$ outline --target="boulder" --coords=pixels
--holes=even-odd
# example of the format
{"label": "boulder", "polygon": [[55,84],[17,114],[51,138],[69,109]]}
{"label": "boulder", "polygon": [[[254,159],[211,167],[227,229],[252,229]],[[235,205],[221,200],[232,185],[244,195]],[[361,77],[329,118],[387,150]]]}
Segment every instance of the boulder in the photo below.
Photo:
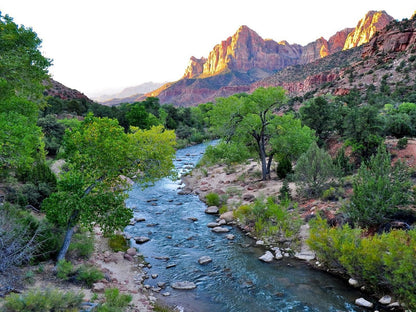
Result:
{"label": "boulder", "polygon": [[224,220],[228,223],[233,221],[234,219],[233,211],[228,211],[220,215],[220,219]]}
{"label": "boulder", "polygon": [[235,235],[231,234],[227,234],[226,237],[228,240],[233,240],[235,237]]}
{"label": "boulder", "polygon": [[134,258],[130,255],[127,253],[124,254],[124,259],[128,261],[133,262],[134,260]]}
{"label": "boulder", "polygon": [[138,244],[142,244],[147,242],[151,239],[150,238],[143,236],[137,236],[139,237],[134,237],[135,242]]}
{"label": "boulder", "polygon": [[217,233],[225,233],[230,231],[230,229],[229,228],[221,227],[218,226],[218,227],[211,228],[213,229],[210,231]]}
{"label": "boulder", "polygon": [[302,260],[309,261],[315,259],[315,253],[311,251],[304,251],[303,252],[299,252],[295,253],[294,257],[300,260]]}
{"label": "boulder", "polygon": [[275,249],[274,247],[275,255],[275,259],[277,260],[281,260],[283,257],[281,250],[277,247]]}
{"label": "boulder", "polygon": [[242,199],[245,201],[254,201],[255,197],[255,195],[254,194],[246,193],[245,195],[244,193]]}
{"label": "boulder", "polygon": [[354,278],[350,278],[348,281],[349,285],[350,285],[357,288],[359,287],[359,282],[355,279]]}
{"label": "boulder", "polygon": [[379,303],[385,305],[389,305],[391,303],[392,299],[390,296],[386,295],[382,297],[379,301]]}
{"label": "boulder", "polygon": [[212,228],[218,227],[219,225],[220,224],[215,222],[211,222],[207,224],[207,227]]}
{"label": "boulder", "polygon": [[218,214],[219,210],[219,208],[215,206],[210,206],[206,208],[205,213],[210,214]]}
{"label": "boulder", "polygon": [[208,263],[212,262],[212,261],[211,257],[207,256],[203,256],[199,258],[198,263],[202,265],[208,264]]}
{"label": "boulder", "polygon": [[363,298],[359,298],[355,300],[355,304],[361,307],[370,308],[374,307],[373,306],[373,303],[370,302]]}
{"label": "boulder", "polygon": [[259,256],[259,260],[264,261],[262,262],[271,263],[269,262],[273,261],[274,257],[272,253],[270,251],[266,251],[266,253],[260,257]]}
{"label": "boulder", "polygon": [[175,282],[171,284],[171,286],[173,289],[180,290],[191,290],[196,288],[196,284],[192,282],[186,281],[181,281],[179,282]]}
{"label": "boulder", "polygon": [[93,292],[101,293],[104,292],[105,288],[105,284],[100,282],[93,284]]}
{"label": "boulder", "polygon": [[128,250],[127,248],[126,254],[127,254],[133,257],[134,256],[138,253],[137,252],[136,248],[129,248]]}

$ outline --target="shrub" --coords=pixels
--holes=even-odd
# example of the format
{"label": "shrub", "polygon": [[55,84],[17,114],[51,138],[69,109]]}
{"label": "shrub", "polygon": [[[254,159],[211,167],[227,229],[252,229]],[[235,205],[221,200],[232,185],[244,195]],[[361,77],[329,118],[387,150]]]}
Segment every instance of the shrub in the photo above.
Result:
{"label": "shrub", "polygon": [[90,257],[94,250],[94,237],[87,232],[82,232],[80,233],[75,233],[72,238],[71,243],[68,250],[70,252],[76,257],[86,258],[86,259]]}
{"label": "shrub", "polygon": [[400,138],[397,143],[397,148],[400,149],[404,149],[406,148],[408,143],[408,139],[405,137],[401,138]]}
{"label": "shrub", "polygon": [[278,199],[282,201],[287,201],[292,199],[291,192],[288,181],[285,179],[283,182],[283,184],[279,191],[279,194]]}
{"label": "shrub", "polygon": [[209,206],[215,206],[219,207],[220,205],[220,198],[218,194],[214,193],[210,193],[205,196],[206,204]]}
{"label": "shrub", "polygon": [[118,234],[115,234],[111,235],[108,241],[108,244],[111,249],[115,252],[121,251],[126,252],[129,247],[127,242],[123,235]]}
{"label": "shrub", "polygon": [[414,282],[416,278],[416,268],[414,261],[416,254],[416,229],[407,231],[395,230],[389,233],[377,234],[373,236],[365,236],[363,230],[359,228],[353,229],[346,225],[341,228],[330,228],[325,221],[318,216],[310,222],[311,227],[308,242],[309,246],[316,252],[317,258],[329,268],[342,273],[346,273],[366,284],[367,288],[380,292],[388,290],[410,309],[416,308],[416,286]]}
{"label": "shrub", "polygon": [[125,307],[129,304],[132,299],[131,295],[120,294],[118,289],[116,288],[105,289],[105,296],[106,302],[101,305],[97,308],[97,312],[123,312]]}
{"label": "shrub", "polygon": [[288,174],[292,173],[292,166],[291,162],[288,157],[284,157],[281,161],[279,161],[276,171],[277,174],[280,179],[285,179]]}
{"label": "shrub", "polygon": [[335,170],[330,155],[324,150],[319,148],[314,141],[310,146],[307,152],[300,157],[295,168],[295,178],[301,192],[307,197],[320,196],[323,190],[330,179],[333,178]]}
{"label": "shrub", "polygon": [[381,224],[387,220],[398,210],[398,206],[403,205],[409,202],[411,198],[411,194],[410,190],[411,184],[409,175],[404,164],[399,161],[392,167],[390,154],[386,151],[385,147],[380,147],[376,155],[372,156],[368,164],[362,164],[354,180],[353,187],[354,194],[351,198],[351,203],[345,208],[352,220],[363,226],[376,226]]}
{"label": "shrub", "polygon": [[76,275],[76,280],[85,283],[88,287],[92,287],[94,283],[104,278],[104,273],[95,267],[90,265],[81,265],[78,269]]}
{"label": "shrub", "polygon": [[72,274],[73,274],[74,270],[73,264],[69,261],[67,261],[64,259],[63,259],[59,261],[56,266],[57,268],[57,274],[56,272],[57,277],[63,280],[68,280]]}
{"label": "shrub", "polygon": [[66,292],[64,293],[53,289],[41,290],[43,291],[34,290],[21,294],[12,293],[5,298],[4,309],[5,312],[46,312],[59,311],[74,312],[79,311],[79,307],[83,300],[84,295],[81,293]]}

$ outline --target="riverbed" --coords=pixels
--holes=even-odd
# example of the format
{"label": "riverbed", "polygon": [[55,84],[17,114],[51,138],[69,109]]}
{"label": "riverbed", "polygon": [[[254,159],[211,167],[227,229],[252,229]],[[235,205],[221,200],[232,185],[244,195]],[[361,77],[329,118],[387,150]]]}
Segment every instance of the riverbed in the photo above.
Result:
{"label": "riverbed", "polygon": [[[149,237],[149,242],[138,244],[132,239],[131,244],[138,249],[150,266],[147,270],[150,278],[144,283],[156,288],[166,282],[158,294],[169,304],[182,307],[184,311],[204,312],[297,311],[365,311],[354,304],[355,299],[363,296],[359,291],[351,287],[344,281],[324,272],[312,269],[306,262],[287,258],[269,263],[263,263],[257,259],[266,251],[261,247],[255,245],[255,241],[236,228],[228,226],[229,233],[214,233],[206,224],[216,221],[216,216],[205,214],[206,205],[195,195],[179,195],[178,192],[182,186],[180,176],[190,171],[201,158],[206,146],[202,144],[177,151],[175,166],[179,175],[172,179],[162,179],[144,190],[136,184],[132,189],[126,202],[127,206],[133,209],[135,218],[140,221],[124,230],[133,237],[138,236]],[[175,290],[169,285],[179,281],[195,282],[196,288],[192,290]],[[213,261],[203,266],[197,262],[201,256],[209,256]],[[234,234],[234,239],[227,238],[227,234]]]}

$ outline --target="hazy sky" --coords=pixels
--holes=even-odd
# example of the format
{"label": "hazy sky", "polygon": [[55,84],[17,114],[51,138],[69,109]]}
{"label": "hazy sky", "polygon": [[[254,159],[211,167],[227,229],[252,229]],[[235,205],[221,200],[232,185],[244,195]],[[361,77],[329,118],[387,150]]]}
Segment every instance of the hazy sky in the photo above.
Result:
{"label": "hazy sky", "polygon": [[384,10],[396,19],[410,18],[416,8],[412,0],[352,0],[348,1],[322,0],[203,0],[69,0],[0,0],[0,11],[13,17],[15,22],[32,28],[42,40],[42,51],[45,56],[53,59],[53,65],[50,69],[53,78],[69,87],[74,88],[90,96],[97,92],[119,90],[149,81],[160,82],[177,80],[183,75],[190,57],[206,57],[215,45],[235,33],[240,25],[247,25],[261,36],[277,41],[286,40],[290,43],[298,43],[304,45],[322,36],[327,39],[337,31],[347,27],[355,27],[358,21],[370,10]]}

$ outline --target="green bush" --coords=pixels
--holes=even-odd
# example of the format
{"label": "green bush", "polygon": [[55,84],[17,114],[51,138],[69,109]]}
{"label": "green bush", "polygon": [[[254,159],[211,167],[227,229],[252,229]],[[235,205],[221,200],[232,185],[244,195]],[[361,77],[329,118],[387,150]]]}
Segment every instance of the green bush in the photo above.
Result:
{"label": "green bush", "polygon": [[105,303],[104,303],[97,308],[97,312],[123,312],[128,305],[132,299],[131,295],[120,294],[118,289],[114,288],[110,288],[112,289],[106,289],[105,292]]}
{"label": "green bush", "polygon": [[301,193],[308,198],[313,197],[319,197],[322,193],[328,183],[334,176],[335,171],[331,157],[325,150],[319,148],[315,142],[313,142],[306,153],[302,154],[297,163],[295,169],[295,179]]}
{"label": "green bush", "polygon": [[68,250],[73,256],[88,259],[94,251],[94,237],[88,232],[82,232],[78,233],[75,233],[72,238],[71,243]]}
{"label": "green bush", "polygon": [[290,207],[289,201],[284,201],[279,204],[277,204],[273,198],[269,197],[265,202],[263,199],[257,199],[253,204],[240,206],[234,213],[235,218],[245,225],[254,224],[254,229],[258,237],[262,237],[274,236],[278,238],[293,238],[298,232],[302,223],[295,205],[295,207]]}
{"label": "green bush", "polygon": [[404,149],[406,148],[408,143],[408,139],[405,137],[401,138],[400,138],[397,143],[397,148],[400,149]]}
{"label": "green bush", "polygon": [[121,251],[126,252],[129,247],[127,242],[123,235],[118,234],[114,234],[110,236],[108,242],[109,247],[115,252]]}
{"label": "green bush", "polygon": [[215,206],[219,207],[221,203],[220,200],[220,196],[218,194],[214,193],[210,193],[205,196],[206,204],[209,206]]}
{"label": "green bush", "polygon": [[285,179],[284,181],[283,179],[283,184],[279,191],[278,199],[282,201],[287,201],[292,199],[291,192],[288,181]]}
{"label": "green bush", "polygon": [[56,266],[57,268],[57,274],[56,272],[57,277],[63,280],[68,280],[74,272],[74,268],[72,263],[69,261],[65,261],[67,260],[63,259],[59,261]]}
{"label": "green bush", "polygon": [[81,265],[78,269],[76,273],[76,280],[85,283],[88,287],[92,287],[94,283],[104,278],[104,273],[95,267],[90,265]]}
{"label": "green bush", "polygon": [[372,156],[368,164],[362,164],[354,180],[353,187],[354,194],[351,198],[351,203],[346,207],[346,211],[352,220],[363,226],[377,226],[388,220],[397,211],[399,206],[406,204],[410,201],[411,197],[410,189],[411,185],[410,177],[404,164],[399,161],[393,167],[391,164],[391,157],[384,147],[380,147],[376,155]]}
{"label": "green bush", "polygon": [[75,312],[79,311],[79,307],[83,300],[84,294],[80,293],[66,292],[64,293],[53,289],[41,290],[43,291],[34,290],[21,294],[12,293],[5,298],[4,309],[5,312],[56,312]]}
{"label": "green bush", "polygon": [[277,174],[280,179],[285,179],[288,174],[292,173],[292,165],[290,160],[288,157],[284,157],[281,161],[279,161],[276,171]]}
{"label": "green bush", "polygon": [[416,229],[407,231],[395,230],[389,233],[377,234],[373,236],[365,236],[365,231],[359,228],[353,229],[347,225],[341,228],[330,228],[325,221],[318,216],[310,222],[311,227],[308,242],[309,246],[315,251],[318,259],[329,268],[338,272],[345,273],[357,279],[366,285],[368,289],[379,292],[389,291],[410,309],[416,309],[416,267],[415,263],[416,253]]}

